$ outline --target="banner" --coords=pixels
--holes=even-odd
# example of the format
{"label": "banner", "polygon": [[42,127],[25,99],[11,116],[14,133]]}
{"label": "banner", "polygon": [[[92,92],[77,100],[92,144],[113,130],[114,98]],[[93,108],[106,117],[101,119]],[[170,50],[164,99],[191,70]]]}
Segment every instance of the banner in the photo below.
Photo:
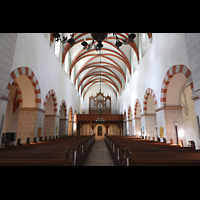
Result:
{"label": "banner", "polygon": [[164,128],[163,127],[159,127],[160,137],[160,138],[164,138]]}

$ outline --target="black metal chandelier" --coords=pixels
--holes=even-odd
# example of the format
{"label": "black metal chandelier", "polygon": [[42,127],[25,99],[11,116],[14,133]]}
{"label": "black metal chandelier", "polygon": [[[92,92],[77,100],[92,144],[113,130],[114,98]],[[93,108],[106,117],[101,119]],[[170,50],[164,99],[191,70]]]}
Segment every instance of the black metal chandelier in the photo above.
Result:
{"label": "black metal chandelier", "polygon": [[[103,43],[102,45],[103,40],[107,37],[108,33],[91,33],[91,35],[93,39],[92,43],[90,44],[87,43],[85,39],[81,44],[85,50],[86,49],[88,52],[92,47],[93,45],[96,50],[96,51],[100,51],[103,46]],[[135,37],[137,36],[133,33],[129,34],[128,40],[126,37],[126,39],[122,39],[122,43],[119,39],[116,33],[113,33],[113,37],[116,37],[116,41],[115,45],[118,49],[120,49],[118,48],[122,46],[122,44],[126,45],[130,43],[128,42],[133,42]],[[95,39],[97,42],[96,46],[95,44]]]}
{"label": "black metal chandelier", "polygon": [[61,43],[67,43],[67,42],[71,44],[71,46],[73,46],[75,42],[74,38],[74,34],[73,32],[70,36],[71,38],[67,40],[67,37],[62,36],[64,37],[61,39],[61,34],[57,33],[52,33],[52,35],[55,39],[56,43],[57,42],[60,40]]}
{"label": "black metal chandelier", "polygon": [[[102,105],[100,102],[99,107],[100,105],[99,112],[99,117],[96,119],[96,123],[103,123],[106,121],[101,117]],[[101,50],[99,55],[100,59],[100,74],[99,72],[100,78],[100,88],[99,92],[101,92]]]}
{"label": "black metal chandelier", "polygon": [[[85,50],[89,51],[94,45],[94,49],[95,47],[96,51],[100,51],[103,46],[102,41],[107,37],[108,33],[91,33],[93,40],[91,44],[88,44],[85,38],[84,41],[80,44],[83,46],[84,50]],[[130,43],[128,42],[133,42],[135,37],[136,37],[136,34],[133,33],[129,34],[128,38],[124,39],[121,40],[123,41],[120,41],[116,33],[113,33],[113,37],[116,37],[116,41],[115,45],[117,48],[118,50],[122,45],[122,44],[126,45]],[[52,36],[57,39],[54,41],[58,42],[60,40],[61,43],[67,43],[67,42],[71,44],[71,46],[73,46],[75,42],[74,38],[74,34],[73,32],[70,36],[71,38],[67,40],[67,39],[68,38],[63,36],[63,39],[61,39],[61,35],[58,33],[53,33]],[[97,44],[95,44],[95,39],[97,42]]]}

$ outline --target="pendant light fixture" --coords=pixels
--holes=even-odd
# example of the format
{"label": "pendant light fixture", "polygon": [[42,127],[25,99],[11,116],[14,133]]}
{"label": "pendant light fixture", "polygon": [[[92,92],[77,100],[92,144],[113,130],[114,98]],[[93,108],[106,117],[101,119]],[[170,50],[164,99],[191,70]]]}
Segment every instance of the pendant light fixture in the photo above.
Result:
{"label": "pendant light fixture", "polygon": [[[102,41],[111,33],[91,33],[91,38],[92,36],[93,40],[91,44],[88,44],[85,38],[84,40],[81,44],[83,47],[83,49],[89,51],[94,45],[94,49],[95,47],[96,51],[100,51],[103,46]],[[113,37],[116,37],[116,41],[115,46],[119,49],[122,45],[122,44],[126,45],[132,42],[134,42],[134,40],[136,36],[137,35],[133,33],[129,34],[128,38],[120,40],[115,32],[114,34],[113,32]],[[71,38],[67,40],[67,37],[63,37],[61,40],[61,34],[57,33],[52,33],[52,35],[55,39],[56,43],[57,42],[60,40],[61,43],[68,43],[72,45],[70,46],[73,46],[75,42],[74,35],[74,33],[70,34]],[[95,39],[97,42],[97,44],[95,44]]]}
{"label": "pendant light fixture", "polygon": [[[96,123],[103,123],[106,121],[101,117],[102,105],[100,102],[99,107],[100,105],[99,112],[99,118],[97,118]],[[99,66],[100,70],[100,88],[99,93],[101,93],[101,50],[99,55],[100,59],[100,68]]]}

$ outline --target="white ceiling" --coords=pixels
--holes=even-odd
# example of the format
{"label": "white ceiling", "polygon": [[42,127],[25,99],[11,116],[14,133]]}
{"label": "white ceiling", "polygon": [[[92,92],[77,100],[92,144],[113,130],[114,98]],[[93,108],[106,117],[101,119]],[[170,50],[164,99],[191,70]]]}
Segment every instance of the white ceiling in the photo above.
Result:
{"label": "white ceiling", "polygon": [[[100,76],[100,51],[96,51],[94,47],[88,51],[83,49],[81,43],[85,38],[88,44],[92,43],[92,38],[90,33],[74,33],[75,44],[71,47],[69,43],[66,44],[63,57],[66,53],[70,54],[71,60],[71,66],[70,64],[71,71],[70,76],[74,82],[78,87],[79,90],[84,97],[86,93],[89,93],[93,85],[99,84]],[[122,88],[122,84],[126,82],[125,80],[126,76],[126,72],[131,73],[130,61],[130,57],[131,49],[134,49],[133,45],[137,46],[138,38],[138,33],[135,38],[133,44],[123,45],[118,50],[115,45],[116,39],[111,32],[111,34],[108,34],[107,38],[102,41],[103,47],[101,51],[101,77],[102,85],[109,85],[110,90],[117,95]],[[122,39],[128,38],[129,33],[117,33],[118,38],[122,41]],[[69,38],[70,38],[70,33],[63,34]],[[82,69],[84,71],[79,71]],[[105,91],[108,93],[110,91]]]}

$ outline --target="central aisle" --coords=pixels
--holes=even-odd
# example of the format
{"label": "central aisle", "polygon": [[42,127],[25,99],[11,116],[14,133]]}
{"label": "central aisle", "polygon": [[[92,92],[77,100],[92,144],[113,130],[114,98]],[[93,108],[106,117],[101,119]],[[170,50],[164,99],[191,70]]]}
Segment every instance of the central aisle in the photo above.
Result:
{"label": "central aisle", "polygon": [[83,166],[114,166],[114,164],[108,150],[104,141],[100,141],[96,140],[88,156],[85,161]]}

